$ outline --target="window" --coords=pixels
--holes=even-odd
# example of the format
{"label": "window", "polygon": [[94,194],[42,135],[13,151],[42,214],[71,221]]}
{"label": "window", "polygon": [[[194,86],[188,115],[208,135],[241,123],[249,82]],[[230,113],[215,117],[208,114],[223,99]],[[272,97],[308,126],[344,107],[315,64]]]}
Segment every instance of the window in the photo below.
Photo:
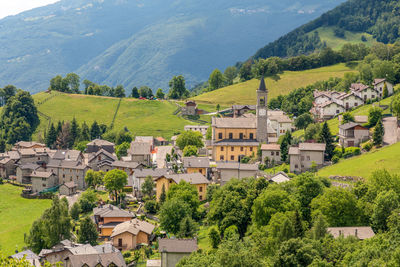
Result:
{"label": "window", "polygon": [[234,151],[234,147],[231,147],[231,151]]}
{"label": "window", "polygon": [[199,173],[203,174],[203,170],[201,169],[199,169]]}
{"label": "window", "polygon": [[234,157],[233,155],[229,158],[233,161],[234,161]]}
{"label": "window", "polygon": [[233,139],[233,133],[229,133],[229,139]]}
{"label": "window", "polygon": [[358,103],[353,104],[356,106],[358,106]]}
{"label": "window", "polygon": [[43,187],[46,187],[46,184],[42,184]]}
{"label": "window", "polygon": [[276,156],[279,156],[279,151],[277,151],[276,154]]}
{"label": "window", "polygon": [[250,133],[250,139],[254,139],[254,134],[252,133]]}
{"label": "window", "polygon": [[65,174],[63,174],[63,178],[65,178]]}
{"label": "window", "polygon": [[243,133],[240,133],[239,135],[239,139],[243,139]]}
{"label": "window", "polygon": [[370,96],[373,98],[375,98],[375,95]]}
{"label": "window", "polygon": [[272,150],[271,155],[272,156],[274,156],[274,152]]}
{"label": "window", "polygon": [[221,162],[222,161],[224,160],[224,156],[222,154],[220,157]]}
{"label": "window", "polygon": [[296,170],[298,167],[298,165],[296,163],[295,166]]}
{"label": "window", "polygon": [[339,114],[339,110],[336,110],[336,113]]}
{"label": "window", "polygon": [[99,154],[98,159],[99,160],[101,160],[101,156]]}
{"label": "window", "polygon": [[203,187],[201,185],[199,188],[199,192],[203,192]]}
{"label": "window", "polygon": [[42,181],[46,181],[46,178],[42,178]]}
{"label": "window", "polygon": [[224,151],[224,147],[221,147],[221,151]]}
{"label": "window", "polygon": [[310,156],[307,156],[307,161],[310,161]]}
{"label": "window", "polygon": [[122,240],[120,237],[118,240],[118,246],[121,247],[122,247]]}
{"label": "window", "polygon": [[222,133],[219,133],[218,136],[219,139],[222,139],[223,137]]}
{"label": "window", "polygon": [[244,150],[244,148],[242,147],[240,147],[240,151],[243,152]]}
{"label": "window", "polygon": [[199,197],[199,200],[202,200],[203,199],[201,194]]}

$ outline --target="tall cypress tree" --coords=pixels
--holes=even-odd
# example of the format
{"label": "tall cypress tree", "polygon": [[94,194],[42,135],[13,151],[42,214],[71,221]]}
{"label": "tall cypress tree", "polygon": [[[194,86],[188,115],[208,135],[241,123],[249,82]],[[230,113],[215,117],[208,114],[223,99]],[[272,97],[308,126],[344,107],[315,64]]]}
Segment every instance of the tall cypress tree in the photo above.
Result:
{"label": "tall cypress tree", "polygon": [[100,137],[101,133],[100,127],[99,126],[97,122],[98,121],[94,121],[92,125],[91,124],[90,134],[91,140],[95,139]]}
{"label": "tall cypress tree", "polygon": [[85,121],[82,125],[82,129],[80,137],[80,141],[90,141],[90,131],[88,126]]}
{"label": "tall cypress tree", "polygon": [[57,133],[53,123],[51,123],[50,127],[46,136],[46,141],[45,139],[46,145],[46,146],[50,147],[54,147],[53,146],[56,141],[57,137]]}
{"label": "tall cypress tree", "polygon": [[323,125],[321,132],[320,131],[319,141],[326,144],[325,157],[329,161],[332,157],[333,156],[335,147],[333,137],[331,133],[328,125],[326,121]]}
{"label": "tall cypress tree", "polygon": [[379,146],[381,146],[383,143],[384,129],[383,125],[382,120],[379,120],[377,124],[376,125],[373,135],[373,141],[374,145]]}
{"label": "tall cypress tree", "polygon": [[288,157],[289,148],[292,143],[292,136],[290,132],[286,132],[282,141],[281,146],[280,144],[281,156],[281,160],[282,162],[286,162]]}
{"label": "tall cypress tree", "polygon": [[75,117],[74,117],[71,123],[70,134],[71,132],[71,138],[72,143],[75,143],[76,140],[79,139],[79,126],[77,122]]}

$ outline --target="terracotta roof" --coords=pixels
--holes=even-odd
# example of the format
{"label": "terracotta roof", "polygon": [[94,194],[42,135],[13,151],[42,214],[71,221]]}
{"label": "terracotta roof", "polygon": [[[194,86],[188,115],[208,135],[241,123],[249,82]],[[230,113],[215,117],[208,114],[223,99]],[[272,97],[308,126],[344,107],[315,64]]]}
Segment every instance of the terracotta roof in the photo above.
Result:
{"label": "terracotta roof", "polygon": [[210,162],[208,157],[184,157],[182,161],[183,161],[183,164],[184,168],[190,168],[188,167],[197,168],[209,168],[210,166]]}
{"label": "terracotta roof", "polygon": [[247,170],[254,171],[258,171],[258,165],[256,164],[248,164],[233,162],[218,162],[217,165],[217,169],[234,169],[236,170],[240,168],[240,170]]}
{"label": "terracotta roof", "polygon": [[196,239],[160,239],[159,242],[159,252],[181,253],[192,253],[192,252],[197,250],[198,248]]}
{"label": "terracotta roof", "polygon": [[280,150],[280,145],[278,144],[262,144],[261,146],[261,150],[272,150],[277,151],[275,150]]}
{"label": "terracotta roof", "polygon": [[156,139],[157,141],[162,142],[167,141],[162,137],[157,137]]}
{"label": "terracotta roof", "polygon": [[152,233],[155,227],[154,225],[145,221],[134,219],[132,220],[128,221],[118,224],[112,231],[111,237],[113,237],[119,235],[123,233],[128,232],[134,235],[136,235],[141,231],[149,235]]}
{"label": "terracotta roof", "polygon": [[352,236],[354,236],[362,240],[373,237],[375,235],[371,227],[331,227],[327,228],[328,233],[332,234],[335,239],[341,235],[345,237]]}

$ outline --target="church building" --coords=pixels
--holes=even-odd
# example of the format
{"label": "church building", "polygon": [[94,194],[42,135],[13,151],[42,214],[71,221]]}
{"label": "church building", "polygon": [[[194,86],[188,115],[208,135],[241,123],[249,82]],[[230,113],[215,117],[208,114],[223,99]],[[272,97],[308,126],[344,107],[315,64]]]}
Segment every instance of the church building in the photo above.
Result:
{"label": "church building", "polygon": [[212,156],[215,161],[232,161],[236,162],[245,156],[256,156],[259,144],[264,143],[268,143],[268,138],[277,138],[277,133],[268,123],[268,109],[267,105],[268,95],[268,91],[266,87],[264,78],[262,76],[257,94],[256,116],[228,118],[222,118],[212,117]]}

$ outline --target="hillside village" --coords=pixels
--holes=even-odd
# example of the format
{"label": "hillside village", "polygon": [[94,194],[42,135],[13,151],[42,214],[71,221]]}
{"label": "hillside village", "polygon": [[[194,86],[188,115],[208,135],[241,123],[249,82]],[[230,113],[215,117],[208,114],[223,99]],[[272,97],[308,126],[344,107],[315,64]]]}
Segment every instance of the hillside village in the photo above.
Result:
{"label": "hillside village", "polygon": [[[127,37],[151,20],[154,25],[127,40],[109,40],[110,48],[98,41],[99,48],[87,46],[100,32],[84,34],[68,45],[68,54],[75,51],[74,42],[92,51],[94,55],[82,55],[78,73],[49,72],[45,59],[29,65],[36,55],[30,48],[23,49],[28,56],[14,58],[4,53],[9,69],[0,75],[18,81],[11,65],[43,68],[35,81],[22,90],[13,85],[1,85],[0,96],[0,266],[31,267],[59,266],[70,267],[186,267],[209,266],[227,267],[346,266],[400,266],[400,31],[400,5],[398,1],[344,0],[341,5],[266,45],[245,61],[211,71],[209,79],[194,86],[190,69],[208,69],[195,57],[201,57],[210,64],[219,57],[241,57],[234,48],[207,51],[207,56],[201,54],[196,47],[177,47],[185,43],[217,47],[217,41],[201,37],[195,28],[202,20],[184,23],[197,5],[214,9],[213,4],[175,3],[172,8],[180,14],[181,23],[165,22],[165,8],[156,3],[94,3],[78,9],[65,7],[64,1],[39,10],[38,14],[61,8],[63,14],[34,18],[19,16],[5,18],[2,23],[24,17],[22,25],[29,23],[44,36],[69,35],[53,24],[49,32],[37,29],[72,16],[83,17],[95,8],[102,17],[101,23],[109,24],[108,7],[118,14],[124,27],[131,28],[131,18],[143,21]],[[267,9],[231,9],[227,2],[220,19],[227,25],[237,25],[238,19],[248,21],[234,31],[245,41],[243,30],[256,21],[249,16],[266,19]],[[150,88],[151,84],[133,84],[145,69],[145,78],[155,84],[162,83],[170,75],[169,90]],[[314,13],[301,1],[283,10],[299,17]],[[165,63],[171,47],[192,55],[189,60],[175,60]],[[47,89],[37,85],[43,75],[51,78]],[[64,51],[55,43],[45,55],[54,59],[56,49]],[[155,57],[143,55],[136,49],[145,45]],[[148,9],[158,18],[132,15]],[[71,22],[71,28],[79,28],[79,36],[89,27]],[[222,38],[228,33],[212,26],[213,33]],[[24,34],[23,39],[29,47],[33,41]],[[104,31],[118,33],[121,29],[111,27]],[[193,35],[188,43],[182,32]],[[158,42],[148,43],[156,35]],[[95,56],[94,50],[106,51]],[[91,56],[95,60],[83,65]],[[30,71],[25,78],[35,77]],[[161,24],[172,27],[166,31]],[[147,66],[137,65],[144,60]],[[269,30],[277,26],[270,23]]]}

